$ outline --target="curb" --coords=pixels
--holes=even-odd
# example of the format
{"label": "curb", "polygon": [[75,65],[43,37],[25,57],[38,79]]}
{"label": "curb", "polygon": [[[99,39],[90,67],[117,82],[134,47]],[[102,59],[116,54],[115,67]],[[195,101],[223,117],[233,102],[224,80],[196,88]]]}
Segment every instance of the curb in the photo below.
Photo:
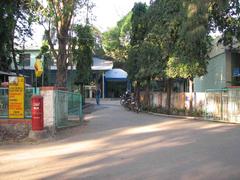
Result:
{"label": "curb", "polygon": [[147,112],[148,114],[152,114],[152,115],[165,117],[174,118],[182,119],[197,120],[204,120],[205,121],[203,117],[198,117],[188,116],[174,115],[163,114],[159,113]]}
{"label": "curb", "polygon": [[214,122],[221,123],[231,124],[240,125],[240,122],[230,122],[219,120],[208,120],[203,118],[205,117],[198,117],[188,116],[174,115],[170,115],[157,113],[149,112],[145,112],[152,115],[165,117],[174,118],[180,119],[195,120],[210,122]]}

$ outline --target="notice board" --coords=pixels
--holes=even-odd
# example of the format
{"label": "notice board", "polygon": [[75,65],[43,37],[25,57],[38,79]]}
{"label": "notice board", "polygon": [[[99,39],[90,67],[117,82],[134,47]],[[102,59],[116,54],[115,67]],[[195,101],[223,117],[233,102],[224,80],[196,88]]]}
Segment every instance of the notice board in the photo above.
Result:
{"label": "notice board", "polygon": [[8,105],[9,113],[9,118],[16,119],[21,118],[19,119],[24,118],[24,103],[25,81],[24,77],[18,77],[13,76],[9,77],[9,86],[8,101],[9,107]]}

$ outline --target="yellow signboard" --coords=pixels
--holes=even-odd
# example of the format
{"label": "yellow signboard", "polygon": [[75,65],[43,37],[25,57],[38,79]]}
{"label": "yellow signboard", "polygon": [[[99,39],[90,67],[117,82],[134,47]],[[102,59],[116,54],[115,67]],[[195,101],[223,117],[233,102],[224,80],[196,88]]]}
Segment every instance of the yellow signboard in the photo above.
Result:
{"label": "yellow signboard", "polygon": [[24,77],[15,77],[11,76],[13,77],[9,77],[9,95],[8,99],[9,105],[9,118],[15,118],[13,119],[20,118],[24,118],[24,97],[25,85],[25,81]]}
{"label": "yellow signboard", "polygon": [[40,77],[42,75],[43,71],[43,65],[41,59],[36,59],[36,61],[34,65],[35,71],[35,73],[36,77]]}

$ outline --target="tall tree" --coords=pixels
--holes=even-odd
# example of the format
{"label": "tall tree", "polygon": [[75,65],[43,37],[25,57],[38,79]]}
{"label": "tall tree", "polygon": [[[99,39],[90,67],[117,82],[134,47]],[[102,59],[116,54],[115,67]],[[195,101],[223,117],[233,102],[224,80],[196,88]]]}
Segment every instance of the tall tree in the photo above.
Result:
{"label": "tall tree", "polygon": [[[207,55],[210,44],[210,39],[208,35],[210,30],[210,27],[208,21],[208,3],[205,4],[196,0],[177,0],[173,1],[161,0],[156,0],[151,5],[148,12],[148,33],[160,48],[162,53],[163,62],[165,62],[165,75],[168,79],[167,86],[167,99],[168,111],[170,114],[171,104],[170,105],[171,97],[171,78],[185,78],[189,79],[191,85],[194,77],[203,75],[206,73],[207,59]],[[192,92],[192,87],[190,87],[190,92]]]}
{"label": "tall tree", "polygon": [[[38,16],[38,21],[45,27],[47,34],[48,42],[50,46],[52,52],[57,62],[57,73],[56,86],[62,87],[66,87],[67,68],[69,64],[68,58],[71,51],[71,38],[70,34],[73,22],[74,13],[80,13],[76,10],[83,8],[86,4],[89,8],[89,0],[67,0],[69,1],[61,0],[47,0],[47,6],[42,5],[38,6],[40,4],[35,4],[35,8],[37,8]],[[58,50],[55,49],[51,34],[51,29],[54,29],[56,32],[57,41],[58,45]]]}
{"label": "tall tree", "polygon": [[84,94],[84,85],[90,82],[91,75],[92,55],[93,48],[94,44],[94,40],[92,32],[91,27],[87,25],[86,26],[78,25],[74,28],[76,35],[76,36],[73,40],[73,47],[72,51],[73,55],[73,60],[76,64],[77,75],[75,79],[75,84],[80,85],[80,89],[82,94]]}
{"label": "tall tree", "polygon": [[223,37],[219,40],[225,44],[223,45],[229,45],[230,47],[237,42],[239,43],[240,41],[240,1],[238,0],[208,0],[209,10],[210,16],[210,20],[212,27],[213,30],[217,30],[221,32]]}
{"label": "tall tree", "polygon": [[114,62],[114,66],[120,67],[121,68],[125,68],[124,65],[127,58],[127,54],[129,47],[130,40],[131,22],[132,12],[130,12],[125,16],[121,19],[121,20],[117,22],[117,26],[104,33],[103,34],[103,47],[105,51],[106,55],[112,58]]}
{"label": "tall tree", "polygon": [[144,41],[145,36],[146,38],[147,28],[147,23],[146,19],[147,5],[144,3],[135,3],[135,4],[132,10],[131,25],[130,39],[130,43],[131,47],[128,52],[127,67],[128,77],[129,75],[130,80],[135,81],[136,81],[135,90],[135,94],[137,101],[139,101],[140,91],[140,85],[141,77],[136,74],[140,71],[142,63],[144,63],[141,59],[142,55],[137,53],[141,50],[143,54],[144,53],[143,51],[142,44]]}
{"label": "tall tree", "polygon": [[0,23],[1,21],[0,34],[1,39],[0,42],[0,57],[1,55],[0,68],[8,71],[10,63],[13,62],[15,67],[16,72],[18,75],[18,68],[16,58],[16,47],[20,45],[23,42],[25,42],[25,38],[30,36],[32,35],[31,31],[32,13],[28,0],[17,0],[15,1],[7,0],[5,1],[1,1],[0,4]]}
{"label": "tall tree", "polygon": [[[181,25],[182,16],[181,12],[182,13],[181,9],[182,1],[176,0],[171,1],[165,0],[155,0],[151,5],[148,12],[148,33],[154,41],[154,43],[158,45],[161,50],[162,54],[162,60],[164,63],[164,67],[166,67],[167,61],[168,61],[170,57],[174,55],[176,49],[175,45],[179,36],[179,29]],[[171,105],[171,96],[172,82],[172,78],[168,77],[166,73],[162,73],[162,77],[163,77],[167,78],[167,105],[168,113],[170,113]]]}
{"label": "tall tree", "polygon": [[182,14],[181,26],[179,28],[178,32],[179,36],[175,43],[175,50],[173,55],[169,59],[167,65],[167,69],[166,69],[168,77],[175,78],[184,78],[189,80],[190,104],[190,111],[192,111],[192,106],[193,78],[197,76],[201,76],[207,73],[208,53],[210,49],[211,43],[211,39],[209,35],[210,31],[210,25],[208,20],[209,16],[208,11],[208,7],[207,3],[203,3],[196,0],[192,0],[191,2],[186,1],[181,8]]}

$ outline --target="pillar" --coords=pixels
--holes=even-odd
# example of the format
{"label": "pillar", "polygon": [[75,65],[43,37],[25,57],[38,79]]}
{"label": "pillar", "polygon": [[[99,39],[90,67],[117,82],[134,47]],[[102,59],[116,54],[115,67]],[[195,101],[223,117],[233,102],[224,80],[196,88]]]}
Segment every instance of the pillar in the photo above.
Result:
{"label": "pillar", "polygon": [[105,96],[105,84],[104,77],[105,75],[103,71],[102,78],[102,97],[104,100]]}

